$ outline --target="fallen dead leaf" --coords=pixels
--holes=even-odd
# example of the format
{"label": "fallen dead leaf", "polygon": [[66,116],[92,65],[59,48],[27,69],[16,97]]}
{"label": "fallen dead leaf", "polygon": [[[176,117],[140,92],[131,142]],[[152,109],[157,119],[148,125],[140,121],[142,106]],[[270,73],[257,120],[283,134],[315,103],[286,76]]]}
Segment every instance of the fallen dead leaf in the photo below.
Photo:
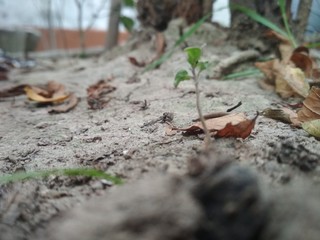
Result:
{"label": "fallen dead leaf", "polygon": [[258,114],[252,119],[247,119],[238,123],[239,124],[234,125],[230,123],[229,123],[222,129],[218,131],[217,132],[215,136],[218,137],[229,137],[240,138],[244,139],[248,137],[251,133],[255,125],[256,120],[259,114]]}
{"label": "fallen dead leaf", "polygon": [[69,94],[56,96],[54,97],[45,97],[37,93],[37,90],[33,90],[35,89],[31,86],[26,86],[24,89],[28,98],[31,100],[41,103],[57,103],[62,102],[68,98],[69,96]]}
{"label": "fallen dead leaf", "polygon": [[[303,97],[307,97],[309,93],[310,87],[306,79],[304,74],[300,68],[293,67],[289,65],[280,65],[276,67],[277,74],[277,78],[276,81],[281,79],[281,81],[284,80],[290,87],[293,91],[293,93],[297,93],[298,95]],[[278,92],[279,88],[278,90],[276,86],[276,91]]]}
{"label": "fallen dead leaf", "polygon": [[298,117],[299,121],[304,122],[310,121],[313,120],[320,119],[320,88],[314,87],[312,87],[309,94],[305,100],[303,101],[303,105],[302,109],[298,112]]}
{"label": "fallen dead leaf", "polygon": [[71,110],[76,107],[79,101],[79,99],[76,95],[72,93],[69,97],[66,102],[66,104],[61,105],[53,107],[50,111],[49,109],[49,113],[65,113]]}
{"label": "fallen dead leaf", "polygon": [[273,68],[273,66],[276,60],[274,58],[273,60],[262,62],[256,62],[255,65],[265,76],[267,78],[265,79],[266,83],[274,85],[276,76],[275,75]]}
{"label": "fallen dead leaf", "polygon": [[319,139],[320,139],[320,119],[318,119],[316,120],[308,121],[303,123],[302,126],[303,129],[311,135]]}
{"label": "fallen dead leaf", "polygon": [[0,98],[14,97],[17,96],[25,94],[24,88],[29,85],[23,84],[19,85],[17,85],[10,88],[5,89],[0,91]]}
{"label": "fallen dead leaf", "polygon": [[[224,116],[205,120],[206,125],[208,129],[214,136],[219,137],[236,137],[245,138],[249,136],[255,124],[255,119],[256,121],[257,116],[252,120],[247,119],[245,113],[235,113]],[[184,131],[187,135],[194,135],[205,132],[201,123],[202,122],[198,122],[187,128],[171,128],[174,130]]]}
{"label": "fallen dead leaf", "polygon": [[309,56],[309,49],[303,46],[298,47],[294,49],[293,48],[289,40],[275,32],[269,30],[267,36],[277,40],[278,42],[278,49],[280,53],[279,59],[275,59],[270,61],[264,62],[259,62],[254,65],[258,68],[263,72],[266,77],[264,81],[265,85],[275,85],[275,90],[282,98],[286,98],[294,96],[299,96],[304,98],[308,95],[310,88],[307,78],[316,79],[320,76],[317,65],[317,62]]}
{"label": "fallen dead leaf", "polygon": [[139,67],[144,67],[148,64],[146,62],[140,61],[140,62],[134,57],[128,57],[129,60],[132,65]]}
{"label": "fallen dead leaf", "polygon": [[111,99],[112,98],[106,99],[104,99],[105,95],[106,95],[116,90],[116,87],[110,85],[109,81],[105,80],[101,80],[94,84],[88,87],[87,92],[87,101],[90,109],[103,109]]}
{"label": "fallen dead leaf", "polygon": [[309,56],[304,54],[305,53],[294,52],[291,56],[290,61],[294,63],[297,68],[299,68],[305,73],[306,77],[310,77],[312,76],[313,68],[313,62]]}
{"label": "fallen dead leaf", "polygon": [[301,123],[298,119],[297,113],[292,110],[288,108],[284,108],[276,109],[266,108],[268,109],[263,110],[262,115],[265,117],[270,118],[275,120],[280,121],[284,123],[292,124],[294,126],[300,126],[301,124]]}

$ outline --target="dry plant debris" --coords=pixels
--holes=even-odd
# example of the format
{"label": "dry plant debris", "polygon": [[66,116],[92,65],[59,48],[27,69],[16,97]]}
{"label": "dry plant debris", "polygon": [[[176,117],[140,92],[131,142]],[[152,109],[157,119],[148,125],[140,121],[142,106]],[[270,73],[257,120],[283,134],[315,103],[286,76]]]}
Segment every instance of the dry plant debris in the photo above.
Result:
{"label": "dry plant debris", "polygon": [[147,63],[143,61],[139,61],[134,57],[128,57],[129,62],[133,65],[137,67],[144,67],[148,64]]}
{"label": "dry plant debris", "polygon": [[309,55],[309,51],[306,47],[302,46],[294,49],[291,44],[289,40],[276,33],[270,30],[267,35],[269,37],[275,39],[279,42],[278,46],[278,50],[280,54],[279,59],[274,59],[264,62],[258,62],[255,64],[265,75],[265,84],[274,86],[276,92],[283,98],[287,98],[297,96],[304,98],[308,95],[310,88],[308,81],[309,77],[314,81],[316,80],[315,77],[318,76],[318,68],[316,63]]}
{"label": "dry plant debris", "polygon": [[[49,113],[64,113],[69,111],[75,107],[78,102],[78,98],[74,94],[67,92],[64,85],[55,81],[49,81],[46,85],[42,86],[36,86],[25,84],[18,85],[4,90],[0,91],[0,97],[13,97],[25,94],[30,100],[41,104],[54,104],[55,106],[49,110]],[[59,105],[67,101],[69,102],[65,105]]]}
{"label": "dry plant debris", "polygon": [[303,101],[303,105],[302,109],[298,112],[298,119],[302,122],[310,121],[313,120],[320,119],[320,88],[314,87],[312,87],[309,94],[305,100]]}
{"label": "dry plant debris", "polygon": [[116,90],[116,87],[112,86],[109,82],[113,79],[111,78],[110,78],[106,80],[101,80],[87,88],[87,102],[89,106],[89,108],[95,110],[99,109],[103,109],[108,103],[111,99],[111,97],[107,98],[109,99],[104,99],[105,96],[110,93]]}
{"label": "dry plant debris", "polygon": [[13,86],[13,87],[1,90],[0,91],[0,98],[4,98],[13,97],[25,94],[25,92],[24,90],[26,86],[29,86],[25,84],[21,84],[19,85]]}
{"label": "dry plant debris", "polygon": [[52,107],[49,111],[49,113],[65,113],[71,110],[76,107],[79,101],[79,99],[74,93],[70,94],[68,99],[64,102],[67,104],[64,104]]}
{"label": "dry plant debris", "polygon": [[[248,119],[244,113],[234,113],[220,117],[208,119],[205,120],[206,125],[212,136],[219,137],[230,137],[246,139],[251,133],[255,125],[256,120],[258,116],[258,114],[252,119]],[[173,127],[172,130],[176,130],[183,131],[188,135],[196,135],[204,132],[203,127],[200,121],[199,121],[194,124],[186,128],[179,128]],[[165,131],[168,132],[168,130]]]}

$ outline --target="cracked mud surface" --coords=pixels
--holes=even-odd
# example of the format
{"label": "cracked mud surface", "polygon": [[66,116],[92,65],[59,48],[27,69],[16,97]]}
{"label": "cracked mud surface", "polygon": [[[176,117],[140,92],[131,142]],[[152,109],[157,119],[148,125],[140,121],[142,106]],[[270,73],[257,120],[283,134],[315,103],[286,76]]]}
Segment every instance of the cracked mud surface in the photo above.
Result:
{"label": "cracked mud surface", "polygon": [[[184,53],[179,50],[157,70],[137,74],[138,79],[127,81],[139,70],[127,61],[128,56],[137,56],[141,58],[150,55],[149,44],[132,52],[123,54],[108,61],[101,59],[76,60],[73,64],[63,60],[58,61],[54,71],[34,71],[30,73],[12,72],[9,81],[0,83],[1,88],[20,83],[36,84],[54,80],[65,84],[68,90],[76,93],[82,99],[75,109],[65,114],[49,115],[47,107],[38,107],[27,100],[25,96],[0,100],[0,173],[10,174],[19,171],[30,171],[51,168],[94,167],[123,178],[126,184],[133,184],[140,179],[152,182],[153,176],[183,176],[187,171],[187,164],[189,159],[198,155],[202,147],[202,140],[194,136],[184,136],[179,133],[173,136],[166,136],[165,131],[166,125],[163,121],[164,115],[173,114],[172,124],[179,127],[189,126],[197,116],[194,89],[191,82],[183,82],[178,89],[173,89],[173,77],[178,70],[186,67]],[[244,140],[232,139],[219,139],[214,141],[215,149],[222,153],[227,153],[239,164],[254,170],[259,178],[269,186],[295,185],[296,181],[303,181],[315,188],[319,188],[320,174],[320,142],[310,136],[302,130],[292,128],[288,125],[265,118],[259,117],[251,136]],[[9,184],[0,187],[0,239],[32,239],[39,233],[46,232],[47,227],[56,217],[64,219],[64,213],[78,206],[97,196],[107,197],[120,187],[103,183],[99,180],[82,177],[51,176],[45,179]],[[246,78],[248,79],[223,81],[201,79],[200,85],[202,106],[205,113],[224,111],[240,101],[244,104],[235,111],[246,112],[248,116],[254,116],[256,112],[272,106],[277,106],[283,102],[276,94],[260,89],[258,85],[258,78]],[[113,98],[103,110],[89,110],[86,100],[86,88],[101,79],[105,79],[111,76],[115,79],[110,83],[118,89],[109,95]],[[208,45],[204,53],[204,59],[209,60],[223,58],[231,54],[236,48],[222,45],[214,46]],[[195,223],[179,223],[185,227]],[[117,197],[110,197],[109,202],[116,201]],[[192,199],[185,204],[193,205]],[[75,70],[84,67],[82,71]]]}

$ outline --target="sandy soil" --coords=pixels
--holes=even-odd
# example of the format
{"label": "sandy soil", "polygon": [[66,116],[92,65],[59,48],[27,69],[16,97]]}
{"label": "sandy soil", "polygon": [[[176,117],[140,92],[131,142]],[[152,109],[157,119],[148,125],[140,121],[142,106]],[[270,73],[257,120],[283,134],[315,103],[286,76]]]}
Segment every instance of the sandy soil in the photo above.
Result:
{"label": "sandy soil", "polygon": [[[193,199],[186,199],[184,192],[172,189],[165,194],[161,191],[174,185],[168,179],[177,178],[184,182],[189,158],[199,156],[203,142],[199,137],[178,135],[170,136],[165,135],[166,124],[162,122],[165,114],[172,113],[174,117],[172,123],[180,128],[190,125],[193,119],[197,117],[194,88],[192,82],[183,82],[178,89],[173,89],[173,79],[176,72],[187,65],[184,54],[179,48],[171,59],[166,62],[158,69],[144,73],[139,69],[129,63],[128,56],[135,56],[141,59],[151,56],[151,44],[142,44],[138,49],[124,53],[107,61],[105,57],[82,60],[61,60],[54,64],[55,70],[35,70],[29,73],[23,73],[17,70],[11,73],[10,80],[0,82],[0,89],[19,83],[39,84],[54,80],[65,84],[68,90],[75,92],[82,100],[75,109],[65,114],[49,115],[47,107],[39,107],[27,100],[25,96],[0,100],[0,172],[8,174],[19,170],[26,171],[53,168],[94,167],[121,177],[126,183],[122,186],[111,186],[99,180],[82,177],[73,177],[51,176],[45,179],[14,183],[0,187],[0,239],[44,239],[44,235],[55,235],[54,239],[101,239],[108,234],[107,230],[100,235],[88,230],[89,236],[82,236],[81,226],[94,224],[103,221],[89,218],[91,211],[108,219],[101,228],[108,226],[117,226],[119,214],[110,220],[107,216],[111,208],[115,211],[123,205],[116,204],[118,200],[124,204],[133,203],[137,208],[137,200],[149,207],[146,199],[150,197],[152,204],[159,195],[162,202],[168,199],[168,208],[165,213],[171,216],[169,210],[182,203],[171,223],[162,223],[160,230],[176,224],[179,231],[170,231],[161,239],[174,239],[186,229],[190,229],[191,234],[201,216]],[[250,182],[262,182],[256,188],[262,192],[266,191],[267,199],[277,199],[277,189],[293,189],[297,194],[289,194],[284,196],[310,197],[310,205],[307,199],[305,204],[296,202],[293,208],[310,209],[302,212],[314,214],[314,224],[304,223],[312,229],[302,238],[307,239],[317,239],[311,232],[318,228],[319,210],[310,210],[319,206],[315,203],[320,195],[310,193],[319,188],[320,174],[320,143],[301,129],[293,128],[286,124],[259,116],[256,125],[250,137],[244,140],[234,139],[216,139],[212,156],[219,152],[231,155],[230,160],[255,176]],[[274,93],[259,88],[257,77],[238,80],[221,81],[201,79],[201,102],[205,113],[224,111],[240,101],[244,104],[235,111],[245,113],[252,118],[257,111],[286,103]],[[207,34],[204,29],[196,34],[190,42],[199,45],[210,39],[204,51],[204,59],[212,61],[230,56],[236,49],[223,43],[220,32]],[[114,76],[111,84],[116,87],[108,106],[101,110],[89,110],[86,100],[86,88],[101,79],[105,79]],[[159,239],[162,231],[154,232],[141,229],[132,235],[144,239]],[[272,239],[303,239],[293,230],[279,235]],[[77,234],[72,237],[62,226],[64,221],[76,222],[72,232]],[[274,215],[274,221],[292,221],[293,229],[299,228],[299,220],[285,219],[284,215],[278,218]],[[261,239],[267,239],[278,226],[269,226],[264,228],[269,233],[262,235]],[[129,235],[111,235],[110,239],[129,239],[131,233],[125,233]],[[144,208],[138,210],[125,212],[131,216],[139,214]],[[127,81],[137,72],[137,80],[131,84]],[[183,188],[191,192],[189,184],[183,183]],[[111,207],[107,208],[101,207],[101,195],[104,203]],[[202,188],[200,180],[194,180],[197,187]],[[51,230],[51,222],[55,222],[55,231]],[[180,219],[190,219],[190,215],[195,219],[185,222]],[[164,208],[158,207],[153,211],[161,212]],[[239,239],[254,239],[249,235]],[[216,156],[212,158],[212,162],[217,161]],[[144,197],[136,197],[145,192]],[[69,214],[70,209],[78,209]],[[86,202],[90,199],[90,203],[87,208]],[[159,215],[148,214],[154,218]],[[76,213],[79,209],[85,213]],[[99,202],[93,200],[98,196]],[[256,215],[250,216],[255,219]]]}

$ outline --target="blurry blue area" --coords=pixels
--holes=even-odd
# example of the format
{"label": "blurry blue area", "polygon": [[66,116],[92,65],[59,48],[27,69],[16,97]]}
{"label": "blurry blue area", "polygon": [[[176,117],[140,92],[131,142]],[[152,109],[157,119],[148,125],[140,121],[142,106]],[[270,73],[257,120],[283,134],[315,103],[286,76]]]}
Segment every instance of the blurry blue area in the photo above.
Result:
{"label": "blurry blue area", "polygon": [[310,35],[319,34],[320,32],[320,0],[313,0],[308,21],[308,25],[306,31],[306,35]]}

